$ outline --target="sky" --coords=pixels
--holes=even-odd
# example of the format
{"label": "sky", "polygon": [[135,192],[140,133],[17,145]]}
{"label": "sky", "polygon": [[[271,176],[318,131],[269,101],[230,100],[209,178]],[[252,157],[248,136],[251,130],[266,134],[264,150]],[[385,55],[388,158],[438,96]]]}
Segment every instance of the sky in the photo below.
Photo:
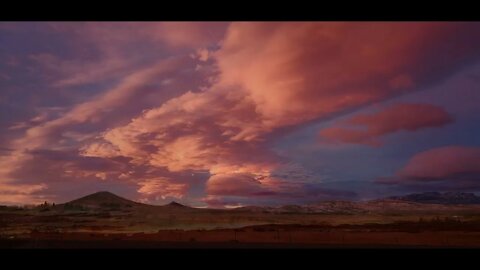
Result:
{"label": "sky", "polygon": [[365,200],[426,191],[480,193],[480,23],[470,22],[0,22],[0,204],[37,204],[45,201],[61,203],[99,191],[108,191],[136,201],[152,204],[163,204],[174,201],[197,207],[227,208],[248,205],[264,205],[311,204],[326,200]]}

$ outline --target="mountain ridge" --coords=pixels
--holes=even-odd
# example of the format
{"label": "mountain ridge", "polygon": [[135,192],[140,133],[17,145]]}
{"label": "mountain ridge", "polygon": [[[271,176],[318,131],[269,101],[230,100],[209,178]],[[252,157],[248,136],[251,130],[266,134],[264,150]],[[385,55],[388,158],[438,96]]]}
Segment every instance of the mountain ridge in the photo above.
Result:
{"label": "mountain ridge", "polygon": [[[480,198],[473,193],[453,192],[447,192],[443,193],[437,192],[426,192],[422,193],[414,193],[401,196],[392,196],[384,198],[360,202],[348,201],[322,201],[317,203],[302,205],[297,205],[293,204],[278,206],[266,206],[248,205],[224,211],[237,211],[275,213],[345,213],[350,214],[359,213],[363,213],[371,211],[382,211],[388,209],[392,209],[403,210],[411,208],[445,207],[451,205],[463,205],[461,204],[473,205],[480,204]],[[174,201],[164,205],[153,205],[136,202],[119,196],[107,191],[100,191],[71,201],[63,204],[66,207],[95,208],[116,209],[120,208],[149,207],[159,207],[165,209],[179,210],[194,209],[199,209],[201,208],[190,207]]]}
{"label": "mountain ridge", "polygon": [[116,208],[121,207],[151,207],[184,208],[191,208],[177,202],[173,201],[165,205],[151,205],[133,201],[122,197],[110,192],[106,191],[99,191],[79,198],[68,202],[63,204],[63,205],[67,206],[93,208],[105,208],[112,207]]}
{"label": "mountain ridge", "polygon": [[446,192],[442,193],[438,192],[424,192],[422,193],[414,193],[406,195],[400,196],[392,196],[387,198],[389,199],[422,203],[445,204],[480,204],[480,197],[475,195],[474,193],[458,192]]}

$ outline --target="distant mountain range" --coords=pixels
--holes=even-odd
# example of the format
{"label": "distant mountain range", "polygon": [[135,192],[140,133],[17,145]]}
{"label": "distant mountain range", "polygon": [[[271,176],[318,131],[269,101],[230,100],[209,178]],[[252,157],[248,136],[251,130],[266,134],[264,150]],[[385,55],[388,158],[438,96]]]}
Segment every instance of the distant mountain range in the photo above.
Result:
{"label": "distant mountain range", "polygon": [[[427,229],[443,230],[462,225],[458,221],[476,220],[480,213],[480,204],[473,204],[479,198],[472,194],[452,193],[436,193],[412,194],[404,196],[365,201],[325,201],[302,205],[287,205],[275,207],[267,206],[247,206],[231,209],[218,209],[189,207],[176,202],[163,205],[151,205],[129,200],[105,191],[101,191],[66,203],[54,204],[45,203],[34,207],[0,207],[0,241],[3,235],[23,236],[27,235],[36,241],[41,237],[58,237],[63,240],[68,236],[76,241],[114,239],[150,240],[172,242],[217,241],[230,234],[236,242],[238,232],[229,229],[249,228],[252,238],[261,239],[266,235],[277,241],[280,235],[288,236],[287,228],[295,228],[301,230],[309,228],[316,233],[321,231],[328,232],[329,238],[331,230],[356,230],[368,232],[372,230],[384,230],[391,233],[399,228],[416,231]],[[456,228],[469,228],[473,231],[478,231],[478,222]],[[209,238],[203,238],[204,233],[211,230],[217,231]],[[453,202],[466,202],[469,204],[453,204]],[[414,222],[409,225],[404,222]]]}
{"label": "distant mountain range", "polygon": [[389,197],[389,199],[402,201],[406,201],[419,203],[436,204],[480,204],[480,197],[475,195],[474,193],[452,192],[447,192],[443,193],[437,192],[426,192],[424,193],[419,193],[411,194],[403,196],[397,196]]}
{"label": "distant mountain range", "polygon": [[480,197],[472,193],[452,192],[441,193],[439,192],[426,192],[424,193],[418,193],[401,196],[394,196],[381,199],[360,202],[344,201],[327,201],[306,205],[288,205],[276,207],[249,206],[241,207],[234,209],[238,211],[263,212],[284,213],[337,213],[350,214],[370,212],[395,211],[396,210],[402,211],[415,210],[436,210],[440,208],[454,207],[454,205],[471,205],[480,204]]}
{"label": "distant mountain range", "polygon": [[[231,212],[270,213],[279,213],[277,214],[292,213],[311,214],[315,213],[354,214],[374,212],[403,211],[425,211],[455,208],[458,205],[480,205],[480,198],[472,193],[450,192],[443,193],[435,192],[427,192],[423,193],[418,193],[401,196],[394,196],[375,200],[358,202],[346,201],[326,201],[305,205],[286,205],[277,207],[265,206],[248,206],[240,207],[228,210],[214,209],[209,210],[217,213],[226,211]],[[203,212],[207,210],[198,208],[189,207],[176,202],[172,202],[166,205],[161,206],[157,206],[139,203],[118,196],[109,192],[98,192],[58,206],[67,209],[94,209],[117,210],[124,209],[129,211],[142,209],[150,211],[162,211],[162,209],[169,211],[194,212],[198,211]]]}
{"label": "distant mountain range", "polygon": [[246,206],[230,209],[195,208],[175,202],[163,205],[151,205],[129,200],[106,191],[102,191],[68,202],[54,205],[46,203],[32,208],[0,208],[0,213],[15,211],[16,215],[22,213],[25,220],[24,226],[31,228],[38,228],[51,226],[54,222],[55,228],[73,230],[109,230],[153,232],[163,229],[202,229],[233,228],[265,224],[318,224],[326,222],[330,224],[345,224],[355,219],[364,222],[383,222],[399,216],[425,216],[438,215],[461,216],[473,213],[480,213],[480,204],[479,197],[468,193],[439,193],[433,192],[394,197],[365,201],[323,201],[309,204],[276,206]]}

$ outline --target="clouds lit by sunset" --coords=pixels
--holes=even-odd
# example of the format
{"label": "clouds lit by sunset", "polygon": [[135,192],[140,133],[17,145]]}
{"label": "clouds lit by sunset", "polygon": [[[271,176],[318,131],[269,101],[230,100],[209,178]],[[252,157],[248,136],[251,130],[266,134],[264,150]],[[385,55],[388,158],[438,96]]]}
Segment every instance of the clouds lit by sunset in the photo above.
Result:
{"label": "clouds lit by sunset", "polygon": [[287,22],[283,23],[163,22],[98,22],[12,23],[2,22],[0,26],[0,148],[0,204],[27,204],[48,201],[62,202],[101,190],[107,190],[138,201],[161,204],[174,200],[194,206],[223,207],[246,205],[277,205],[310,203],[326,200],[360,200],[420,191],[480,191],[480,23],[393,23]]}

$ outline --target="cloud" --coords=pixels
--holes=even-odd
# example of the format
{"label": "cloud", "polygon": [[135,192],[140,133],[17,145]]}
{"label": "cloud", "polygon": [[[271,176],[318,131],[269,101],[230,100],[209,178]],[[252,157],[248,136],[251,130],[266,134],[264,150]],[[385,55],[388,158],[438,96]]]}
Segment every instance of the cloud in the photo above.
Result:
{"label": "cloud", "polygon": [[65,60],[53,54],[48,53],[30,54],[30,59],[36,64],[41,66],[43,71],[49,73],[49,75],[45,74],[47,76],[51,76],[50,74],[55,74],[54,78],[56,79],[52,84],[52,86],[61,88],[95,83],[111,79],[117,76],[127,74],[127,69],[129,64],[127,60],[123,58],[119,55],[114,57],[110,57],[104,56],[100,59],[95,61],[88,61],[80,59],[72,60]]}
{"label": "cloud", "polygon": [[[26,130],[24,136],[14,139],[10,146],[15,149],[8,155],[4,156],[0,156],[0,163],[1,165],[0,174],[3,178],[10,179],[9,174],[18,170],[27,162],[33,158],[29,153],[31,151],[48,147],[57,150],[62,148],[61,142],[67,140],[63,140],[65,132],[66,137],[71,138],[71,132],[65,131],[74,128],[82,124],[94,124],[103,121],[111,121],[116,118],[114,112],[120,109],[125,109],[124,105],[129,104],[132,99],[142,90],[144,86],[153,80],[157,80],[181,67],[190,61],[188,57],[172,59],[163,60],[153,66],[139,70],[123,79],[118,85],[108,90],[94,98],[85,102],[76,105],[59,117],[38,123]],[[82,137],[88,136],[92,135],[83,135]]]}
{"label": "cloud", "polygon": [[22,184],[32,184],[40,182],[44,182],[49,186],[58,184],[61,182],[66,182],[81,181],[86,179],[107,180],[116,179],[122,171],[127,171],[131,168],[126,163],[118,160],[104,159],[93,157],[87,157],[79,156],[75,150],[52,150],[40,149],[28,151],[24,154],[29,157],[29,160],[24,160],[21,166],[21,170],[10,171],[8,176],[16,180],[15,183]]}
{"label": "cloud", "polygon": [[220,85],[224,87],[236,87],[245,92],[246,98],[251,99],[262,123],[263,131],[282,126],[294,125],[311,120],[324,118],[411,91],[437,78],[446,71],[464,63],[467,56],[477,54],[475,44],[480,44],[480,38],[472,38],[471,34],[479,32],[480,28],[476,25],[429,23],[267,23],[262,24],[248,23],[234,23],[230,27],[220,50],[215,54],[221,71]]}
{"label": "cloud", "polygon": [[208,205],[208,207],[217,208],[234,208],[243,206],[247,205],[240,202],[239,203],[239,199],[228,197],[223,197],[219,196],[209,195],[200,200]]}
{"label": "cloud", "polygon": [[396,176],[380,178],[376,182],[381,184],[385,184],[405,186],[412,188],[435,190],[467,190],[476,191],[480,190],[480,147],[455,146],[455,145],[430,149],[419,153],[413,156],[401,170],[397,171]]}
{"label": "cloud", "polygon": [[303,167],[293,163],[283,164],[275,169],[261,173],[254,174],[247,171],[235,173],[220,173],[212,175],[208,180],[206,184],[205,196],[202,200],[211,206],[216,207],[228,205],[263,204],[275,205],[293,203],[297,204],[306,203],[314,203],[320,200],[339,199],[351,199],[355,197],[357,193],[347,191],[324,188],[322,182],[310,175]]}
{"label": "cloud", "polygon": [[[170,100],[158,108],[145,111],[142,115],[134,119],[127,125],[112,129],[104,133],[102,141],[90,146],[85,147],[84,155],[91,156],[104,154],[110,156],[116,155],[131,158],[134,164],[148,164],[155,167],[166,167],[171,171],[194,170],[210,171],[215,174],[226,170],[241,171],[247,167],[260,171],[262,167],[267,167],[276,162],[277,157],[264,146],[262,142],[250,143],[244,140],[236,140],[238,134],[222,126],[223,121],[236,118],[234,114],[244,108],[235,108],[230,105],[238,106],[221,93],[215,94],[208,92],[193,93],[189,92],[181,96]],[[98,144],[103,150],[99,151]]]}
{"label": "cloud", "polygon": [[450,146],[446,146],[425,151],[418,154],[411,158],[407,164],[402,170],[398,172],[398,176],[418,179],[431,180],[439,180],[448,178],[456,175],[468,173],[478,173],[480,177],[480,147]]}
{"label": "cloud", "polygon": [[[210,191],[219,194],[235,194],[245,199],[258,187],[260,194],[283,194],[279,197],[271,196],[269,200],[285,198],[316,198],[330,194],[316,185],[319,180],[306,177],[294,180],[275,173],[288,166],[288,158],[279,156],[270,146],[282,133],[315,120],[323,120],[418,89],[451,73],[477,58],[480,39],[478,23],[296,23],[233,23],[228,25],[203,23],[158,24],[138,23],[50,24],[61,33],[74,32],[83,45],[93,44],[93,64],[74,61],[67,63],[47,55],[39,58],[45,65],[58,66],[68,71],[54,81],[61,86],[83,85],[105,79],[119,81],[116,86],[74,106],[59,117],[37,124],[12,143],[13,152],[0,158],[0,175],[9,178],[23,167],[36,161],[32,151],[46,148],[61,151],[77,150],[82,157],[97,160],[121,160],[121,164],[104,177],[108,179],[122,175],[122,181],[142,182],[146,188],[140,190],[147,192],[168,187],[186,180],[176,178],[183,172],[197,171],[209,174]],[[78,76],[77,64],[92,70]],[[186,56],[164,60],[165,56],[174,52]],[[72,168],[72,175],[82,175],[86,170]],[[172,86],[172,95],[164,95],[162,90]],[[65,131],[81,132],[68,134],[68,140],[62,141]],[[223,183],[230,189],[223,190],[214,183]],[[86,177],[97,177],[98,172],[92,170]],[[182,194],[179,186],[171,194]],[[248,176],[262,184],[257,186]],[[188,57],[196,51],[199,57]],[[131,55],[126,62],[120,58]],[[125,175],[130,171],[136,171],[131,176]]]}
{"label": "cloud", "polygon": [[255,179],[255,176],[243,173],[238,173],[234,174],[224,174],[214,175],[210,177],[207,183],[206,189],[206,193],[210,195],[237,196],[254,196],[271,195],[276,193],[272,190],[269,190],[268,187],[263,187],[261,181]]}
{"label": "cloud", "polygon": [[46,188],[46,185],[42,183],[43,184],[27,185],[16,185],[16,186],[5,184],[0,185],[0,189],[2,193],[15,193],[25,195],[31,194],[38,191],[42,190]]}
{"label": "cloud", "polygon": [[66,58],[55,53],[39,53],[30,55],[30,59],[42,66],[43,70],[52,73],[47,75],[53,79],[52,85],[56,87],[69,87],[97,83],[120,78],[129,74],[140,68],[153,59],[163,58],[169,54],[175,54],[178,49],[183,49],[192,51],[217,44],[221,39],[228,23],[214,22],[86,22],[64,22],[62,23],[49,23],[43,24],[41,30],[58,35],[65,35],[76,45],[69,48],[74,51],[74,57]]}
{"label": "cloud", "polygon": [[47,197],[37,194],[41,191],[46,189],[47,185],[43,183],[39,184],[33,184],[29,185],[25,184],[20,184],[0,183],[0,204],[19,204],[23,205],[26,204],[35,204],[45,201],[43,200]]}
{"label": "cloud", "polygon": [[[197,48],[215,45],[223,39],[224,31],[226,30],[228,23],[214,22],[169,22],[167,23],[163,23],[159,26],[159,30],[155,36],[155,38],[163,40],[171,46],[178,47],[184,47]],[[152,32],[148,32],[149,35]]]}
{"label": "cloud", "polygon": [[[247,173],[227,173],[223,174],[217,174],[213,175],[207,180],[206,191],[207,195],[224,196],[238,196],[242,197],[259,196],[267,196],[290,197],[294,198],[323,195],[327,194],[334,195],[347,195],[341,191],[321,189],[321,182],[310,182],[304,175],[299,179],[289,179],[288,175],[283,178],[276,177],[275,173],[271,173],[263,175],[255,175]],[[303,198],[307,200],[312,198]],[[352,196],[352,193],[347,194]]]}
{"label": "cloud", "polygon": [[[470,25],[432,24],[416,24],[414,28],[407,24],[399,23],[380,24],[372,23],[347,24],[341,23],[232,23],[228,29],[220,49],[212,54],[219,71],[219,76],[209,88],[201,92],[188,92],[153,109],[147,110],[127,124],[106,131],[98,143],[102,146],[102,151],[86,151],[83,155],[94,155],[108,157],[115,155],[130,158],[134,164],[143,164],[176,172],[187,170],[209,171],[214,184],[221,179],[233,189],[243,190],[245,182],[250,189],[255,183],[246,181],[245,175],[270,175],[284,165],[284,161],[268,147],[267,142],[274,140],[279,129],[303,124],[316,119],[322,119],[417,89],[415,87],[433,79],[436,73],[463,63],[465,55],[473,54],[474,48],[462,43],[465,38],[478,30]],[[422,112],[433,110],[433,114],[412,125],[402,124],[398,127],[387,127],[375,132],[383,133],[398,129],[414,129],[424,125],[441,125],[445,121],[443,111],[427,106],[412,106],[414,110]],[[448,61],[439,67],[439,63],[429,54],[432,49],[442,53]],[[396,116],[397,111],[406,111],[404,106],[387,113],[387,117]],[[464,49],[454,54],[448,53],[459,48]],[[239,181],[238,186],[229,184],[234,181]],[[382,115],[371,120],[383,120]],[[455,36],[458,43],[449,41]],[[432,63],[426,69],[423,63]],[[471,42],[480,44],[480,39]],[[371,126],[378,129],[380,124]],[[217,193],[220,188],[213,188]],[[438,44],[444,44],[438,49]]]}
{"label": "cloud", "polygon": [[342,190],[335,190],[322,188],[320,183],[316,185],[310,185],[306,186],[301,190],[297,190],[297,192],[292,191],[285,194],[279,194],[267,191],[264,191],[260,193],[250,194],[251,193],[235,195],[238,192],[225,193],[222,195],[210,195],[208,194],[200,200],[205,203],[210,207],[219,208],[227,208],[251,205],[263,205],[278,206],[282,205],[295,204],[299,205],[304,204],[314,204],[320,201],[331,200],[348,200],[355,199],[357,195],[355,192]]}
{"label": "cloud", "polygon": [[453,122],[453,118],[442,108],[434,105],[426,104],[396,104],[385,109],[372,114],[362,114],[354,116],[344,121],[337,123],[332,126],[320,131],[320,139],[324,139],[329,142],[337,142],[372,145],[370,146],[377,146],[382,145],[378,138],[383,136],[401,131],[407,131],[411,132],[427,128],[437,127],[441,127]]}
{"label": "cloud", "polygon": [[[154,29],[163,25],[146,23],[140,32],[136,24],[109,24],[55,23],[53,24],[39,24],[38,30],[66,40],[53,44],[60,47],[65,42],[72,45],[66,54],[63,47],[53,53],[44,53],[30,55],[30,59],[38,62],[41,66],[38,70],[58,88],[98,83],[90,87],[95,90],[105,87],[98,82],[108,81],[108,87],[102,93],[80,98],[81,102],[63,110],[55,116],[41,112],[30,120],[16,123],[10,127],[18,132],[18,136],[9,142],[9,151],[0,153],[0,172],[1,182],[19,183],[33,181],[46,181],[50,188],[42,191],[49,192],[51,186],[61,185],[60,182],[72,182],[78,179],[112,180],[133,168],[124,165],[106,166],[115,156],[106,159],[78,155],[79,150],[83,151],[81,146],[107,128],[129,120],[144,109],[163,102],[171,97],[206,84],[211,71],[207,68],[197,70],[193,69],[199,60],[190,58],[188,53],[175,54],[161,51],[166,46],[175,49],[169,41],[161,41],[162,35],[154,33]],[[51,154],[41,153],[45,148],[64,153],[63,158],[52,161]],[[84,168],[85,160],[97,164],[98,168]],[[144,41],[149,44],[160,43],[150,47],[147,51],[140,49]],[[213,40],[205,37],[201,46],[208,46]],[[52,94],[47,103],[56,104],[56,96]],[[191,43],[192,47],[185,48],[194,52],[198,46]],[[56,33],[47,32],[45,25],[49,25]],[[100,146],[92,145],[90,149],[105,150]],[[134,38],[139,31],[141,38]],[[152,51],[160,52],[152,57]],[[189,28],[188,24],[181,24],[185,28]],[[213,31],[215,27],[211,27],[207,32]],[[145,172],[141,177],[149,175]],[[183,33],[189,32],[184,28]],[[152,33],[157,36],[151,38]],[[55,170],[57,175],[51,174]]]}
{"label": "cloud", "polygon": [[184,197],[188,190],[188,185],[181,183],[177,183],[170,179],[163,177],[157,177],[155,178],[145,179],[138,183],[141,187],[137,191],[143,196],[142,201],[149,201],[153,196],[157,201],[159,197],[163,199],[170,198],[176,198],[180,199]]}
{"label": "cloud", "polygon": [[166,43],[172,46],[194,48],[194,49],[219,42],[222,38],[225,30],[229,24],[228,22],[60,22],[47,23],[47,31],[54,31],[60,33],[74,33],[74,39],[91,45],[94,44],[98,46],[113,47],[134,43],[137,41],[146,42],[153,41]]}

